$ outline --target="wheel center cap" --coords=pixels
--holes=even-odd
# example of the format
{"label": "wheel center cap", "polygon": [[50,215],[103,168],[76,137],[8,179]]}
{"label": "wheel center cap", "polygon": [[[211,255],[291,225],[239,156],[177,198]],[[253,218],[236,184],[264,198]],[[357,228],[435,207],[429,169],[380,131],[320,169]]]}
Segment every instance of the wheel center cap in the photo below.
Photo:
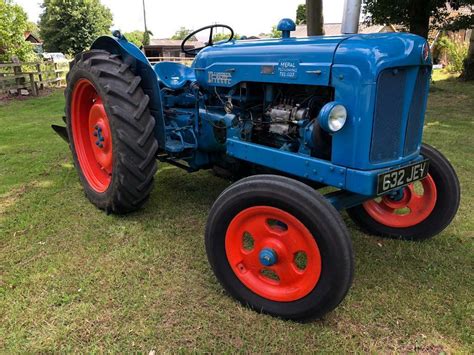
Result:
{"label": "wheel center cap", "polygon": [[278,258],[276,253],[273,249],[267,248],[265,248],[260,251],[259,256],[259,260],[262,265],[266,266],[270,266],[274,265],[277,261]]}
{"label": "wheel center cap", "polygon": [[104,144],[105,137],[103,135],[103,130],[101,126],[97,125],[94,128],[93,134],[96,139],[95,144],[101,149],[103,148]]}

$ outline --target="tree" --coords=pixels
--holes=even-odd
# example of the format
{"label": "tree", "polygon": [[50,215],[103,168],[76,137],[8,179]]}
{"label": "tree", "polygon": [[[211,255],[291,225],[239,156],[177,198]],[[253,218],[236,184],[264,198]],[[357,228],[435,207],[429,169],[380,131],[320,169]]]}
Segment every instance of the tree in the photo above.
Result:
{"label": "tree", "polygon": [[35,22],[29,21],[27,23],[27,27],[26,31],[30,32],[31,34],[37,38],[40,38],[39,28],[37,24]]}
{"label": "tree", "polygon": [[411,32],[427,38],[430,27],[456,29],[473,27],[474,23],[474,18],[473,14],[456,16],[457,17],[450,16],[449,10],[453,9],[455,10],[466,5],[470,7],[474,5],[474,0],[457,0],[453,1],[439,0],[364,0],[364,4],[363,11],[366,16],[366,22],[370,24],[393,24],[402,25]]}
{"label": "tree", "polygon": [[463,70],[461,77],[463,79],[467,81],[473,81],[474,79],[474,29],[472,29],[470,37],[470,41],[468,53],[467,57],[464,61],[464,65]]}
{"label": "tree", "polygon": [[[230,38],[230,33],[218,33],[213,36],[213,41],[214,43],[220,41],[226,40]],[[242,37],[238,34],[234,33],[234,35],[233,39],[237,40],[241,38]]]}
{"label": "tree", "polygon": [[324,35],[324,30],[323,7],[323,0],[306,0],[306,14],[307,32],[308,36]]}
{"label": "tree", "polygon": [[138,47],[141,48],[146,45],[150,45],[150,36],[153,35],[151,31],[145,31],[147,32],[136,30],[135,31],[129,32],[124,34],[128,41],[134,44]]}
{"label": "tree", "polygon": [[40,17],[40,34],[44,42],[44,47],[46,51],[55,52],[61,52],[69,54],[75,54],[83,51],[88,48],[97,37],[108,33],[112,24],[112,15],[109,9],[101,4],[99,0],[44,0],[43,6],[43,12]]}
{"label": "tree", "polygon": [[[175,33],[171,38],[173,40],[184,40],[189,34],[193,32],[193,30],[185,28],[186,27],[179,27],[181,28],[177,31]],[[197,40],[194,36],[190,39],[193,41],[197,41]]]}
{"label": "tree", "polygon": [[10,0],[0,0],[0,61],[10,61],[14,55],[15,56],[22,61],[28,61],[34,59],[35,55],[31,43],[25,41],[24,34],[28,29],[27,16],[21,6],[15,4]]}
{"label": "tree", "polygon": [[144,33],[143,31],[135,30],[137,31],[127,32],[129,33],[124,33],[124,35],[128,41],[134,44],[139,48],[143,46]]}
{"label": "tree", "polygon": [[282,32],[277,30],[277,26],[276,25],[272,27],[272,32],[271,30],[270,37],[273,38],[281,38],[282,36]]}
{"label": "tree", "polygon": [[143,33],[143,45],[146,46],[150,44],[151,36],[154,34],[151,31],[147,30]]}
{"label": "tree", "polygon": [[296,13],[296,23],[297,25],[301,25],[306,24],[306,4],[302,4],[298,5]]}

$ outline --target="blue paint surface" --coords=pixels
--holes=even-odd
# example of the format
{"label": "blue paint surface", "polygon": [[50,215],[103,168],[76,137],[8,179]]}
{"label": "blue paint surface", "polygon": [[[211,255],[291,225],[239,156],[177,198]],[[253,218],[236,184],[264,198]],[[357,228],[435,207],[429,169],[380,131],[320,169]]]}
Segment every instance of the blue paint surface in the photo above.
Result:
{"label": "blue paint surface", "polygon": [[[103,49],[121,56],[142,79],[141,86],[150,99],[149,107],[156,121],[156,134],[161,152],[182,158],[195,169],[206,168],[229,158],[249,162],[349,191],[362,196],[375,196],[377,174],[419,160],[423,126],[431,69],[431,57],[423,59],[424,38],[404,33],[382,33],[384,34],[351,35],[233,41],[202,49],[190,67],[175,63],[161,63],[153,67],[138,48],[123,38],[100,37],[91,48]],[[348,113],[346,125],[332,136],[330,159],[322,159],[311,156],[311,141],[313,127],[309,121],[301,123],[300,149],[296,152],[283,145],[280,149],[251,142],[245,132],[253,127],[238,123],[238,108],[230,107],[229,113],[224,110],[225,105],[236,97],[241,83],[292,84],[333,88],[333,100],[343,105]],[[220,99],[219,106],[209,107],[204,102],[215,94]],[[292,23],[283,20],[281,30],[292,31]],[[270,90],[266,95],[271,99],[273,94]]]}

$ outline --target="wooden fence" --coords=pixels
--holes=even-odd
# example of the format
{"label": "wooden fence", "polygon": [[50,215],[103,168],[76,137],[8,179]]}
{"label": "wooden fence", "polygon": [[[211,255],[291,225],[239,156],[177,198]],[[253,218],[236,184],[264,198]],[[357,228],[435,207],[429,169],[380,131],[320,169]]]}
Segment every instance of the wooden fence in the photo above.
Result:
{"label": "wooden fence", "polygon": [[11,90],[18,90],[25,89],[29,91],[32,95],[37,96],[39,91],[43,89],[47,86],[56,86],[58,87],[65,84],[65,76],[69,68],[69,62],[59,63],[48,62],[22,63],[0,63],[0,93],[8,92]]}
{"label": "wooden fence", "polygon": [[190,65],[194,59],[195,58],[183,57],[148,57],[148,60],[153,64],[166,61],[171,62],[178,62],[186,65]]}
{"label": "wooden fence", "polygon": [[[23,89],[28,91],[31,95],[37,96],[40,90],[47,86],[54,86],[59,87],[65,84],[65,77],[69,69],[69,63],[65,62],[59,63],[48,62],[34,63],[4,63],[0,62],[0,93],[5,93],[11,90],[19,90]],[[149,61],[153,64],[165,61],[178,62],[188,65],[192,64],[193,58],[177,57],[149,57]]]}

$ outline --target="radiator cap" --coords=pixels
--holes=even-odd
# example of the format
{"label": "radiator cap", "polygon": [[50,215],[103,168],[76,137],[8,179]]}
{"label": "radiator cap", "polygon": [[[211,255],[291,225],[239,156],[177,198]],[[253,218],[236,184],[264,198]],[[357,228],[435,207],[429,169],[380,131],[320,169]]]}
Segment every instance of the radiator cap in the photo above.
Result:
{"label": "radiator cap", "polygon": [[290,36],[290,32],[296,30],[296,26],[295,22],[291,19],[287,18],[284,18],[278,23],[277,28],[278,31],[282,31],[282,38],[289,38]]}

